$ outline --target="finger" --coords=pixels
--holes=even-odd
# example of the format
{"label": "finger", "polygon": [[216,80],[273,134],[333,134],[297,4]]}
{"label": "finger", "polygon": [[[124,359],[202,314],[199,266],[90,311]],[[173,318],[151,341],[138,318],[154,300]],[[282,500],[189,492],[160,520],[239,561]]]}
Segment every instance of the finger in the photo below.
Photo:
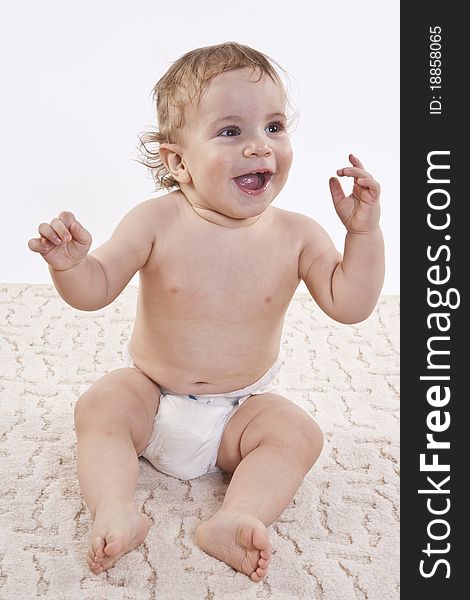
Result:
{"label": "finger", "polygon": [[87,245],[91,244],[92,240],[91,234],[77,221],[74,221],[70,227],[70,232],[76,242]]}
{"label": "finger", "polygon": [[364,177],[366,178],[357,178],[357,179],[356,183],[360,186],[371,191],[378,193],[380,193],[380,185],[377,181],[372,178],[368,177]]}
{"label": "finger", "polygon": [[72,224],[72,223],[76,221],[76,219],[73,213],[69,211],[62,211],[58,216],[59,219],[64,223],[68,230],[70,228]]}
{"label": "finger", "polygon": [[50,225],[63,242],[71,242],[72,237],[68,229],[65,224],[60,218],[55,218],[51,221]]}
{"label": "finger", "polygon": [[91,236],[87,230],[76,220],[75,216],[72,212],[68,211],[62,211],[59,215],[59,219],[63,221],[75,241],[82,244],[90,244],[92,240]]}
{"label": "finger", "polygon": [[355,155],[351,154],[348,157],[352,165],[361,169],[365,169],[365,168],[361,162]]}
{"label": "finger", "polygon": [[34,252],[40,253],[42,255],[46,254],[53,248],[57,246],[42,236],[41,238],[33,238],[28,241],[28,247]]}
{"label": "finger", "polygon": [[61,238],[57,235],[56,231],[52,228],[50,224],[46,223],[41,223],[38,228],[38,231],[41,236],[52,243],[58,245],[62,242]]}
{"label": "finger", "polygon": [[367,177],[371,178],[371,175],[364,170],[364,169],[357,167],[344,167],[346,168],[338,169],[337,171],[337,175],[340,176],[355,177],[353,178],[363,177]]}
{"label": "finger", "polygon": [[332,177],[329,181],[329,186],[333,201],[335,205],[346,197],[343,190],[341,184],[337,178]]}

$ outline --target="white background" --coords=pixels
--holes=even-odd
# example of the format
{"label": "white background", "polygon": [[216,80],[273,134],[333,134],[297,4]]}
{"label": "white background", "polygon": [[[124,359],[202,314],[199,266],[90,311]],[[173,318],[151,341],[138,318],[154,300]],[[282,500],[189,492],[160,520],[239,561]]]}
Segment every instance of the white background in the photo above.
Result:
{"label": "white background", "polygon": [[16,0],[2,5],[0,36],[1,93],[0,98],[0,139],[2,228],[0,255],[0,282],[51,282],[45,262],[27,249],[27,240],[35,235],[40,222],[49,221],[62,210],[71,210],[92,234],[95,248],[109,237],[118,221],[132,206],[155,195],[153,183],[145,168],[134,161],[139,133],[155,123],[150,91],[173,60],[188,50],[229,40],[248,44],[274,58],[291,74],[291,100],[300,117],[292,138],[295,159],[287,185],[275,201],[276,206],[310,215],[328,230],[339,250],[343,250],[344,230],[334,210],[328,188],[328,178],[346,164],[349,152],[355,153],[382,185],[382,224],[387,248],[387,272],[383,293],[399,294],[399,2],[365,0],[320,2],[264,0],[158,2],[149,0]]}

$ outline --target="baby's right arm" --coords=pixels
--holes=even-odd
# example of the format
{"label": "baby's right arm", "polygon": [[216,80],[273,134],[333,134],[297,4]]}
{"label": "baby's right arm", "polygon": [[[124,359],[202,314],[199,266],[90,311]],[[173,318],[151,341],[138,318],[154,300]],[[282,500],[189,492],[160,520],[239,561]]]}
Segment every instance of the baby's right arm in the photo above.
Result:
{"label": "baby's right arm", "polygon": [[88,231],[80,225],[71,212],[63,212],[49,224],[43,222],[38,229],[40,237],[29,240],[28,245],[31,250],[40,254],[48,264],[52,279],[58,292],[67,303],[80,310],[97,310],[111,303],[121,292],[133,276],[146,262],[153,247],[154,237],[148,216],[143,203],[129,212],[120,222],[110,239],[92,253],[88,254],[92,239]]}

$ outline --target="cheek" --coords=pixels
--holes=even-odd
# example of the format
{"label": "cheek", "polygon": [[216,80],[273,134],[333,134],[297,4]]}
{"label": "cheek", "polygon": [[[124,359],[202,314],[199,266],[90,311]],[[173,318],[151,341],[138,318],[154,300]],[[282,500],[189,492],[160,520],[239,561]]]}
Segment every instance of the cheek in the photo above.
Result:
{"label": "cheek", "polygon": [[285,147],[282,153],[282,159],[284,166],[284,167],[287,171],[290,169],[293,159],[293,152],[291,147],[290,144],[289,145]]}
{"label": "cheek", "polygon": [[205,167],[212,177],[217,179],[220,178],[226,178],[233,168],[233,162],[227,154],[216,153],[212,153],[205,156]]}

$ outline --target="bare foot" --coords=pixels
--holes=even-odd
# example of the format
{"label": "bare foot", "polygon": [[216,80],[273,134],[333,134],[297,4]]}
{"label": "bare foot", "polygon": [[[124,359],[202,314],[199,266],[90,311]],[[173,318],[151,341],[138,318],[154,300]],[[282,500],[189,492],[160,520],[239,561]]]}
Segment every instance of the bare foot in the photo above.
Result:
{"label": "bare foot", "polygon": [[135,505],[119,502],[112,502],[98,508],[95,516],[95,520],[92,532],[92,539],[87,556],[87,562],[92,573],[98,574],[114,566],[123,555],[139,546],[146,538],[150,525],[149,519],[137,510]]}
{"label": "bare foot", "polygon": [[201,524],[196,531],[196,542],[202,550],[250,577],[255,582],[260,581],[266,576],[271,558],[272,548],[265,525],[256,518],[250,515],[221,509],[207,521]]}

